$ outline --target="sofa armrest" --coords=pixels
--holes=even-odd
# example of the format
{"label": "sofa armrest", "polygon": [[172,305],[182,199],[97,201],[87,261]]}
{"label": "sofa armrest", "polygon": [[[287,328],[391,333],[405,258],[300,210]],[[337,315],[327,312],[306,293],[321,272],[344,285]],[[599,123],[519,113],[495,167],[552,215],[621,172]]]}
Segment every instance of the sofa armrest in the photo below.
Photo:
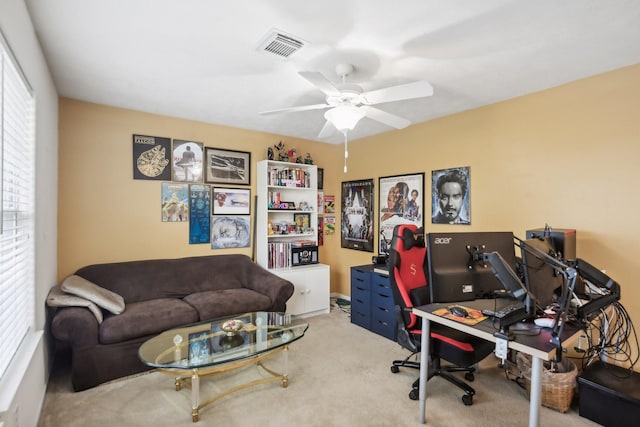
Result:
{"label": "sofa armrest", "polygon": [[271,299],[272,303],[272,311],[284,312],[286,307],[286,303],[293,294],[294,290],[294,285],[289,281],[284,279],[256,264],[252,263],[247,272],[247,281],[242,286],[265,295]]}
{"label": "sofa armrest", "polygon": [[58,310],[54,316],[51,325],[51,330],[52,334],[57,340],[68,343],[74,348],[84,348],[98,345],[99,325],[96,318],[87,307],[66,307]]}

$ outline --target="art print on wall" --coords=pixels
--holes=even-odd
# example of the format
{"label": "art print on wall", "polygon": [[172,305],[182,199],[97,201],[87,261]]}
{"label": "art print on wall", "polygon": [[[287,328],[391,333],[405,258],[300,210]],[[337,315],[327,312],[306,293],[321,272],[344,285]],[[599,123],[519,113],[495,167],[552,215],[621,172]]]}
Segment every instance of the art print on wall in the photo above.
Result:
{"label": "art print on wall", "polygon": [[373,179],[365,180],[342,182],[341,240],[341,247],[351,249],[373,252],[373,197],[374,184]]}
{"label": "art print on wall", "polygon": [[171,142],[170,138],[138,135],[133,134],[133,178],[135,179],[171,181],[171,164],[170,160],[171,152]]}
{"label": "art print on wall", "polygon": [[161,186],[161,198],[162,202],[161,213],[162,222],[185,222],[189,221],[189,188],[187,184],[164,182]]}
{"label": "art print on wall", "polygon": [[212,249],[235,248],[242,248],[250,246],[250,216],[212,216],[211,223],[211,243]]}
{"label": "art print on wall", "polygon": [[379,222],[379,243],[378,241],[379,254],[388,254],[390,244],[395,226],[399,224],[414,224],[419,227],[423,227],[424,217],[424,173],[414,173],[416,174],[399,175],[379,178],[379,199],[380,203]]}
{"label": "art print on wall", "polygon": [[213,187],[213,215],[227,214],[248,215],[250,214],[250,189],[221,188],[219,187]]}
{"label": "art print on wall", "polygon": [[250,185],[251,153],[242,151],[226,150],[216,148],[206,147],[205,152],[205,182],[210,183],[215,183],[245,185]]}
{"label": "art print on wall", "polygon": [[467,225],[471,224],[470,217],[470,167],[459,167],[432,171],[432,224],[458,224]]}
{"label": "art print on wall", "polygon": [[189,186],[189,209],[190,213],[189,234],[189,243],[193,244],[210,243],[210,192],[211,194],[210,186],[204,185],[193,184]]}
{"label": "art print on wall", "polygon": [[189,141],[174,139],[173,142],[172,159],[173,167],[172,180],[176,182],[185,182],[202,183],[203,144],[198,142]]}

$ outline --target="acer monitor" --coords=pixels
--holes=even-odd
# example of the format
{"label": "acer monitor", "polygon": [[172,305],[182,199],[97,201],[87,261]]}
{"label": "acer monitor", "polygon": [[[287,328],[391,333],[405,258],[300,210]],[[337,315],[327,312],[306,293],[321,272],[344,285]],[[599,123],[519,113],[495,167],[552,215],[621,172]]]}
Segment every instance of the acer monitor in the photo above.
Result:
{"label": "acer monitor", "polygon": [[490,265],[482,261],[475,261],[473,256],[479,253],[498,252],[512,270],[516,271],[516,259],[513,232],[453,232],[451,233],[428,233],[426,238],[427,246],[428,269],[430,294],[432,302],[453,302],[468,301],[481,298],[492,298],[504,291],[504,287],[494,274]]}

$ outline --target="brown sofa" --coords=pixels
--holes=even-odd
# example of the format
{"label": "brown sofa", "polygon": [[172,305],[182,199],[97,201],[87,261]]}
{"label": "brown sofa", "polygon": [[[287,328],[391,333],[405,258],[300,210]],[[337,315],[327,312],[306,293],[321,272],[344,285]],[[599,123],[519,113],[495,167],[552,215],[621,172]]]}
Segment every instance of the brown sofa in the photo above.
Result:
{"label": "brown sofa", "polygon": [[146,260],[92,265],[81,268],[74,274],[123,297],[125,304],[125,310],[117,315],[101,308],[104,320],[100,323],[95,315],[86,307],[57,307],[51,321],[51,332],[57,343],[70,346],[72,362],[71,373],[74,390],[80,391],[114,379],[150,369],[138,360],[138,348],[143,342],[157,334],[168,329],[213,318],[253,311],[285,311],[285,305],[295,289],[292,284],[257,265],[246,255],[231,254],[173,259]]}

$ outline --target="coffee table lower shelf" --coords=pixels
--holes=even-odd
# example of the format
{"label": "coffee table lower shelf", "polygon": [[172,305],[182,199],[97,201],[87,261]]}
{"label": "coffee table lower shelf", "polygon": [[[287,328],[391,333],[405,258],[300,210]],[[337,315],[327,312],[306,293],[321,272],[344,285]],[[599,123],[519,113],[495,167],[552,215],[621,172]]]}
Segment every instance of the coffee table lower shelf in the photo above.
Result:
{"label": "coffee table lower shelf", "polygon": [[[174,376],[175,378],[175,390],[180,391],[183,386],[191,387],[192,413],[192,422],[197,422],[199,419],[199,411],[206,406],[234,392],[265,383],[277,381],[281,381],[283,389],[287,387],[289,382],[288,373],[288,346],[285,345],[267,352],[245,359],[220,365],[198,368],[188,369],[166,368],[157,368],[158,372]],[[200,379],[231,371],[237,370],[250,365],[255,365],[263,370],[271,376],[262,378],[244,383],[228,389],[202,402],[200,394]],[[276,372],[263,365],[262,361],[283,352],[284,372],[282,373]],[[184,375],[189,371],[191,375]]]}

